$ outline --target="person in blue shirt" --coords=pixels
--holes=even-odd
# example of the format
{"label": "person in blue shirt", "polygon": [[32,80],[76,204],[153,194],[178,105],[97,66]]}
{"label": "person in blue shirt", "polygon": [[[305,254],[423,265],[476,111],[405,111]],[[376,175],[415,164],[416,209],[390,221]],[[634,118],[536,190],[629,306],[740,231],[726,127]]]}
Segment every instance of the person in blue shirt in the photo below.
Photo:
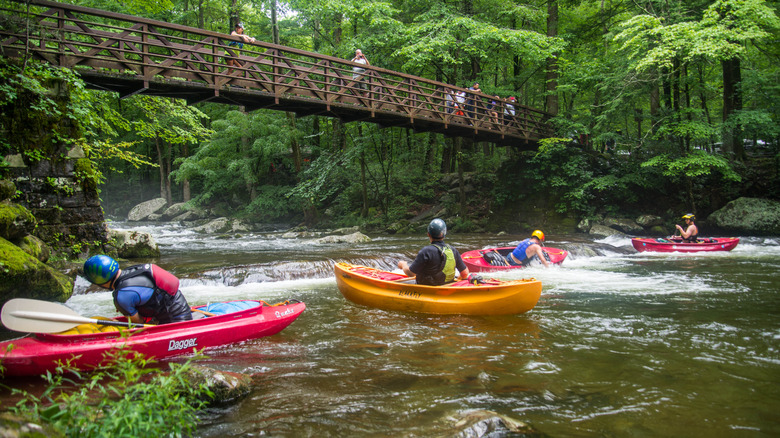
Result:
{"label": "person in blue shirt", "polygon": [[[238,41],[232,41],[227,45],[231,47],[236,47],[239,49],[243,49],[244,42],[249,43],[254,43],[256,39],[244,34],[244,28],[241,23],[237,23],[234,30],[231,32],[231,36],[238,38]],[[233,71],[233,67],[241,67],[242,65],[238,58],[241,55],[238,53],[233,56],[228,55],[226,58],[226,63],[229,67],[227,74],[231,74]]]}
{"label": "person in blue shirt", "polygon": [[83,270],[84,277],[92,283],[104,288],[113,290],[114,303],[117,310],[128,318],[128,321],[140,324],[148,322],[156,322],[160,324],[190,320],[192,319],[192,311],[186,299],[178,288],[179,282],[178,278],[154,264],[135,265],[122,270],[114,259],[105,255],[97,255],[89,258],[85,263]]}
{"label": "person in blue shirt", "polygon": [[427,232],[431,244],[420,250],[415,259],[410,266],[406,261],[399,261],[398,266],[407,276],[415,277],[417,284],[437,286],[454,281],[456,268],[460,275],[460,279],[468,279],[469,271],[457,249],[451,247],[443,242],[447,232],[446,223],[441,219],[436,218],[430,222]]}
{"label": "person in blue shirt", "polygon": [[512,266],[527,266],[534,258],[538,258],[545,267],[549,267],[550,264],[542,249],[541,244],[545,239],[544,233],[540,230],[535,230],[530,238],[524,240],[510,253],[506,257],[506,261]]}

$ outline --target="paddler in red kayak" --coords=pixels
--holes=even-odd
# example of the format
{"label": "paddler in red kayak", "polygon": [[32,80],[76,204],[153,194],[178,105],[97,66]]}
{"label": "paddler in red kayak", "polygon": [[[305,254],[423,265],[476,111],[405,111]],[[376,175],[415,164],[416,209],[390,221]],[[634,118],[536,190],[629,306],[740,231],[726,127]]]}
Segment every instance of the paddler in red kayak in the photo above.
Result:
{"label": "paddler in red kayak", "polygon": [[90,258],[85,262],[83,271],[84,277],[92,283],[104,288],[113,290],[114,303],[117,310],[127,317],[130,322],[139,323],[146,323],[152,321],[162,324],[188,320],[192,320],[191,308],[179,289],[179,280],[172,274],[153,264],[135,265],[122,270],[114,259],[105,255],[97,255]]}
{"label": "paddler in red kayak", "polygon": [[469,272],[458,250],[443,242],[447,231],[446,223],[438,218],[431,221],[427,229],[427,233],[431,244],[421,249],[411,265],[404,261],[399,261],[398,266],[407,276],[416,277],[417,284],[437,286],[454,281],[456,268],[459,272],[461,279],[469,278]]}
{"label": "paddler in red kayak", "polygon": [[695,214],[690,213],[683,216],[682,217],[686,224],[686,228],[684,229],[677,223],[676,228],[680,231],[683,243],[698,243],[698,229],[694,222],[695,220]]}
{"label": "paddler in red kayak", "polygon": [[512,266],[527,266],[534,258],[538,258],[545,267],[549,267],[550,264],[542,249],[541,244],[545,239],[544,233],[540,230],[535,230],[530,238],[524,240],[510,253],[506,257],[507,262]]}

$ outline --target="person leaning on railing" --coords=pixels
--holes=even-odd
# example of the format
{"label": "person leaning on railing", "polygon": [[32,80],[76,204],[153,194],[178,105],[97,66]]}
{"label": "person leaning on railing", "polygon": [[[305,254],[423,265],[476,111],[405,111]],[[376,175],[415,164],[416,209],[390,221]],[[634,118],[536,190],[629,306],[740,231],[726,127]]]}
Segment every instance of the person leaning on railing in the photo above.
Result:
{"label": "person leaning on railing", "polygon": [[[255,38],[244,35],[244,28],[241,23],[237,23],[234,30],[231,32],[231,36],[239,38],[239,41],[231,41],[228,45],[231,47],[236,47],[239,49],[243,49],[244,42],[249,43],[253,43],[257,40]],[[232,73],[233,69],[232,67],[242,67],[242,65],[238,59],[239,53],[234,56],[230,56],[230,52],[228,52],[228,56],[226,58],[226,64],[230,67],[227,73],[230,74]]]}

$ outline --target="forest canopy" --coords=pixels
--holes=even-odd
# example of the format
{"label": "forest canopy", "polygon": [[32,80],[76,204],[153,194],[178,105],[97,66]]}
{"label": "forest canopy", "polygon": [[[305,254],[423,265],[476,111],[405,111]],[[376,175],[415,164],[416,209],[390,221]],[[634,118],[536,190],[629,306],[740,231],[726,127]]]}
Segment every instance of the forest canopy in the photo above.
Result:
{"label": "forest canopy", "polygon": [[[293,0],[288,2],[244,0],[221,2],[207,0],[129,1],[84,0],[70,3],[228,34],[235,23],[242,22],[248,35],[271,43],[348,59],[360,48],[373,65],[466,88],[477,81],[485,93],[546,111],[557,133],[532,152],[459,138],[319,116],[301,117],[279,111],[261,110],[246,112],[237,107],[142,95],[120,98],[117,94],[75,87],[78,118],[85,128],[85,140],[110,192],[130,204],[158,194],[171,202],[186,202],[265,222],[300,220],[341,224],[392,223],[439,203],[467,230],[499,211],[544,199],[538,207],[578,217],[651,207],[641,199],[664,199],[668,205],[654,205],[657,214],[676,209],[712,211],[731,197],[764,188],[745,188],[746,163],[757,156],[777,156],[780,137],[780,52],[777,4],[760,0],[628,3],[612,1],[568,3],[555,1],[518,3],[490,0],[404,2],[392,1]],[[22,95],[45,102],[44,77],[74,75],[30,60],[21,64],[2,62],[0,108],[5,130]],[[0,4],[6,10],[24,10],[25,4],[4,0]],[[108,211],[115,204],[117,213],[128,206],[104,197]],[[705,196],[715,188],[720,197]],[[466,190],[482,191],[476,198]]]}

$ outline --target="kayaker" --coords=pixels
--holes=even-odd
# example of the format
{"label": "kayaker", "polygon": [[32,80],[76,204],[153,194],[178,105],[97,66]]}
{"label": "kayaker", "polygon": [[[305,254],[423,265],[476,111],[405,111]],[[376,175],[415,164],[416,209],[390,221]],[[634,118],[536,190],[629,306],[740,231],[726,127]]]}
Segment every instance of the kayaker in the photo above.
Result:
{"label": "kayaker", "polygon": [[686,224],[686,228],[685,229],[677,223],[676,228],[681,232],[682,241],[685,243],[698,243],[698,229],[694,222],[695,222],[695,215],[690,213],[683,216],[682,217]]}
{"label": "kayaker", "polygon": [[510,253],[506,257],[507,262],[512,266],[527,266],[534,258],[538,258],[545,267],[549,267],[550,264],[542,249],[541,244],[545,239],[544,233],[540,230],[536,230],[532,233],[531,237],[524,240]]}
{"label": "kayaker", "polygon": [[416,284],[437,286],[454,281],[456,268],[462,280],[469,277],[469,272],[458,250],[443,242],[447,231],[446,223],[438,218],[431,221],[427,229],[427,234],[431,244],[420,250],[411,265],[404,261],[399,261],[398,266],[407,276],[416,277]]}
{"label": "kayaker", "polygon": [[89,258],[85,263],[83,270],[84,277],[92,283],[104,288],[113,290],[114,303],[117,310],[128,318],[129,322],[142,323],[153,321],[162,324],[188,320],[192,320],[192,311],[187,301],[179,289],[179,280],[173,275],[154,264],[135,265],[122,270],[114,259],[105,255],[97,255]]}

